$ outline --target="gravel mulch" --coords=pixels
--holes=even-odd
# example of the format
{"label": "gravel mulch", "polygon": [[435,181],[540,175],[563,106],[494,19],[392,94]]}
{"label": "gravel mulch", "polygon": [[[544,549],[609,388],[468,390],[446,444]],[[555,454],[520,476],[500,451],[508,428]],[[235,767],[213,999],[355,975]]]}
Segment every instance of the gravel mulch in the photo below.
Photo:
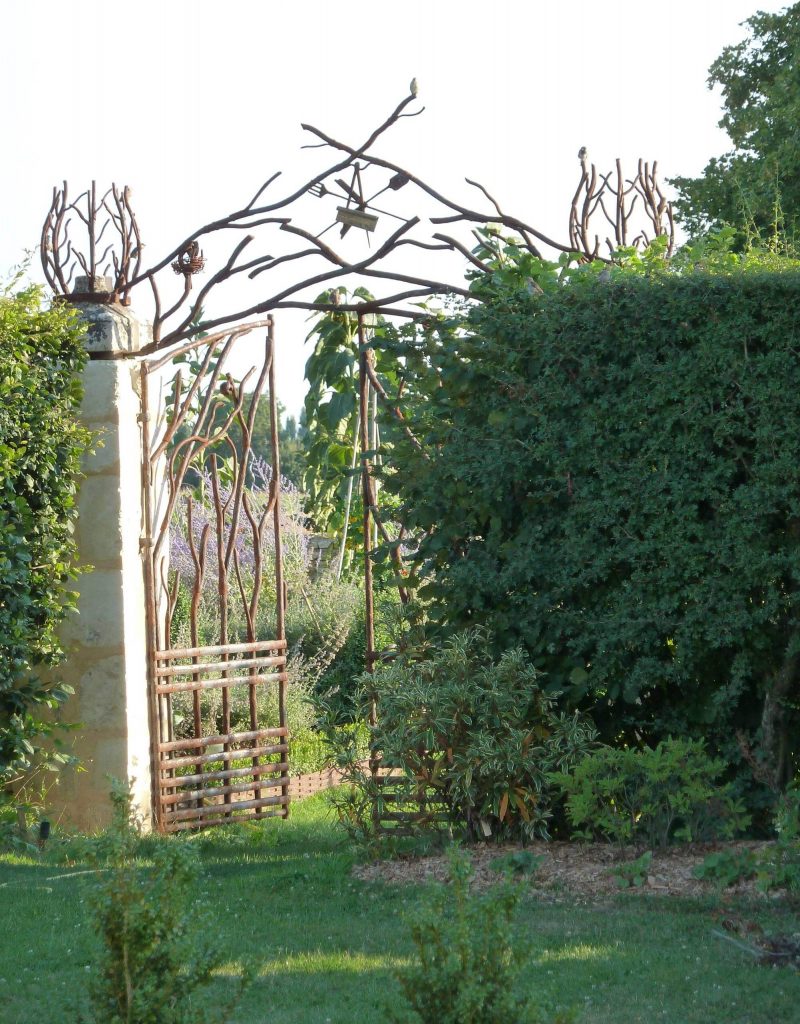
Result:
{"label": "gravel mulch", "polygon": [[[533,890],[543,898],[556,902],[566,899],[604,899],[621,888],[613,873],[614,866],[634,860],[644,852],[641,848],[620,848],[598,843],[532,842],[525,849],[535,857],[542,856],[542,864],[529,875],[519,875],[528,879]],[[693,871],[709,853],[725,849],[758,850],[770,845],[764,842],[743,841],[734,843],[688,844],[654,851],[644,885],[623,890],[634,894],[679,897],[697,897],[713,892],[714,884],[694,878]],[[355,866],[353,873],[360,880],[404,885],[448,881],[448,858],[444,854],[374,862]],[[474,845],[466,848],[471,857],[474,870],[474,887],[480,891],[495,883],[502,877],[500,866],[494,862],[523,849],[519,844]],[[728,887],[725,895],[760,896],[753,879]]]}

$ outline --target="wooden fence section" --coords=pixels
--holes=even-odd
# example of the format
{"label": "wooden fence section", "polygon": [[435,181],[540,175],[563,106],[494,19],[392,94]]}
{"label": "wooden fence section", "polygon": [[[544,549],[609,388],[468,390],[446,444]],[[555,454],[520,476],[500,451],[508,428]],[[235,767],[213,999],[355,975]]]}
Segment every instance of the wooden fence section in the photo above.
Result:
{"label": "wooden fence section", "polygon": [[[412,834],[422,826],[449,827],[450,819],[441,796],[428,786],[414,784],[405,776],[385,767],[376,770],[374,779],[377,791],[374,801],[374,820],[377,831],[398,836]],[[342,773],[338,769],[330,768],[316,772],[292,777],[288,788],[291,800],[301,800],[341,784],[343,780]],[[370,761],[364,760],[361,767],[367,768]]]}
{"label": "wooden fence section", "polygon": [[158,741],[155,759],[158,824],[164,832],[206,827],[228,821],[287,814],[289,798],[288,730],[285,724],[261,728],[259,720],[259,696],[264,687],[278,687],[282,721],[286,678],[286,640],[269,640],[257,642],[156,651],[154,696],[158,715]]}
{"label": "wooden fence section", "polygon": [[342,774],[338,769],[330,768],[314,772],[290,777],[288,793],[291,801],[299,801],[312,796],[322,791],[327,790],[341,784],[342,780]]}
{"label": "wooden fence section", "polygon": [[413,834],[422,826],[448,827],[449,820],[442,797],[434,788],[424,783],[415,783],[406,776],[389,768],[379,769],[375,776],[376,794],[374,801],[374,820],[377,831],[399,836]]}

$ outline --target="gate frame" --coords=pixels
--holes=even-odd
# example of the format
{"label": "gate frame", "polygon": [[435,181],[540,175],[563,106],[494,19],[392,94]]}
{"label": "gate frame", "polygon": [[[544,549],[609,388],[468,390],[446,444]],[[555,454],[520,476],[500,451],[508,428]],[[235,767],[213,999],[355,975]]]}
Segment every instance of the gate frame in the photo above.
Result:
{"label": "gate frame", "polygon": [[[259,325],[254,324],[183,344],[140,364],[144,527],[141,547],[144,564],[148,644],[147,681],[151,745],[151,798],[154,827],[163,832],[205,827],[250,817],[289,816],[288,729],[286,718],[286,675],[285,594],[280,517],[280,481],[274,321],[268,317],[265,360],[255,390],[246,394],[262,397],[265,383],[269,394],[272,468],[269,499],[257,529],[243,496],[252,448],[242,414],[245,392],[228,375],[222,385],[234,394],[234,412],[227,417],[221,431],[214,432],[211,393],[221,375],[221,363],[238,340]],[[170,649],[169,632],[177,587],[157,578],[169,537],[170,525],[188,469],[210,446],[229,439],[229,430],[237,418],[242,426],[242,455],[228,502],[235,492],[234,513],[226,535],[232,547],[244,507],[254,533],[254,544],[260,544],[267,519],[271,512],[275,551],[276,638],[258,641],[252,635],[245,644],[226,641],[226,606],[221,616],[221,644]],[[189,401],[177,414],[182,396],[175,391],[176,412],[158,445],[154,438],[149,386],[154,374],[183,353],[204,348],[203,366],[190,385],[190,397],[208,387],[201,416],[209,436],[196,435],[197,446],[183,459],[177,473],[165,472],[166,510],[157,516],[154,498],[161,460],[168,459],[168,444],[188,417]],[[172,730],[171,693],[187,691],[197,694],[193,709],[195,737],[176,740]],[[199,702],[200,690],[222,689],[225,732],[203,736]],[[278,684],[278,727],[258,728],[256,717],[256,687]],[[229,690],[238,685],[248,686],[252,725],[250,730],[230,729]],[[220,547],[226,538],[224,516],[227,503],[221,504],[215,467],[213,471],[221,608],[227,600],[227,564],[223,567]],[[172,760],[181,762],[178,766],[198,765],[186,784],[169,785]],[[195,587],[201,586],[206,539],[202,540],[201,563],[195,556]],[[254,761],[251,770],[229,767],[236,755]],[[253,585],[252,598],[257,607],[261,586],[260,572]],[[260,790],[280,786],[280,795],[263,797]],[[220,362],[209,375],[209,365],[221,347]],[[220,761],[223,768],[207,772],[204,765]],[[206,781],[223,783],[203,795]],[[182,792],[181,785],[192,784],[200,788]],[[250,404],[251,425],[258,399]],[[209,671],[220,679],[200,680]],[[261,758],[277,756],[281,760],[262,763]],[[249,743],[241,752],[233,744]],[[223,804],[204,802],[222,797]],[[223,751],[205,750],[222,745]],[[192,681],[176,682],[182,675]],[[278,670],[263,674],[263,668]],[[173,383],[181,379],[177,370]]]}

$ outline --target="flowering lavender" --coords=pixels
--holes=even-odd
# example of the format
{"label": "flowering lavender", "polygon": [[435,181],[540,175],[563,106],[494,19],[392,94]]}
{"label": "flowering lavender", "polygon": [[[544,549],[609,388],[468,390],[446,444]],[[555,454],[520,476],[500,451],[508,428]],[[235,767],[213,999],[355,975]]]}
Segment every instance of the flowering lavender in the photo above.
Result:
{"label": "flowering lavender", "polygon": [[[273,474],[271,465],[261,458],[250,455],[250,484],[243,493],[243,505],[234,528],[232,522],[234,499],[231,484],[219,482],[219,518],[210,472],[204,471],[196,488],[184,487],[175,508],[170,531],[170,585],[178,584],[171,631],[172,646],[213,645],[220,643],[223,611],[217,560],[220,545],[224,554],[235,531],[230,571],[224,575],[228,582],[225,603],[228,642],[274,638],[277,624],[274,594],[275,542],[272,513],[266,517],[261,535],[261,593],[254,622],[247,621],[255,584],[257,537],[250,518],[258,524],[268,507]],[[358,583],[336,579],[335,574],[313,572],[302,494],[290,481],[280,477],[280,523],[287,602],[285,623],[289,646],[287,708],[291,732],[310,728],[311,711],[305,697],[341,648],[353,624],[360,601]],[[258,694],[259,721],[265,725],[277,725],[277,690],[265,685]],[[232,721],[248,721],[249,711],[247,688],[233,687],[230,692]],[[190,695],[176,694],[173,703],[176,729],[189,728],[193,715]],[[203,721],[221,721],[221,691],[207,690],[201,696]],[[192,612],[192,595],[197,595],[196,612]],[[194,557],[203,563],[198,573]]]}
{"label": "flowering lavender", "polygon": [[[226,513],[222,518],[220,533],[210,473],[206,470],[202,473],[199,488],[186,488],[176,505],[170,528],[170,569],[180,577],[181,585],[193,588],[197,576],[190,540],[199,556],[205,533],[205,570],[200,581],[202,598],[217,597],[218,583],[215,570],[220,541],[224,552],[230,541],[231,531],[234,527],[230,520],[230,511],[233,504],[231,486],[219,485],[220,505]],[[280,524],[285,568],[289,573],[307,570],[309,561],[308,536],[305,526],[306,517],[302,510],[302,495],[290,481],[281,476],[280,487]],[[254,456],[251,462],[253,485],[245,490],[245,498],[254,520],[260,520],[269,502],[273,468],[263,459]],[[255,568],[255,546],[257,542],[250,520],[242,510],[235,525],[234,547],[240,571],[251,578]],[[275,541],[272,517],[268,516],[261,541],[262,567],[263,576],[274,573]],[[189,513],[191,503],[191,525]]]}

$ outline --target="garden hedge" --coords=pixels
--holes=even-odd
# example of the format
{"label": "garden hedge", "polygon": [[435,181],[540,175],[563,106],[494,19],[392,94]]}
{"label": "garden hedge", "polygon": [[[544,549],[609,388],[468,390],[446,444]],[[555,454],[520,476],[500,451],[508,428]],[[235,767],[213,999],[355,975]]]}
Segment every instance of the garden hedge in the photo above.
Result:
{"label": "garden hedge", "polygon": [[76,481],[81,457],[90,437],[76,422],[81,393],[79,374],[84,358],[82,331],[71,308],[61,304],[45,309],[41,291],[33,286],[19,292],[0,291],[0,803],[39,767],[54,757],[42,755],[41,740],[54,730],[50,712],[67,698],[67,689],[49,672],[47,684],[36,675],[37,666],[56,666],[61,656],[56,630],[72,600],[69,585],[75,574],[73,566]]}
{"label": "garden hedge", "polygon": [[408,366],[424,351],[428,374],[415,380],[407,415],[424,448],[398,442],[394,476],[386,479],[403,497],[401,519],[422,540],[410,558],[433,623],[449,630],[480,622],[491,630],[499,650],[521,644],[568,703],[589,710],[607,742],[654,743],[669,735],[705,737],[714,752],[742,765],[742,750],[754,746],[760,779],[780,789],[797,769],[800,654],[800,273],[797,264],[728,257],[715,267],[636,264],[633,268],[513,268],[482,284],[483,304],[408,342]]}

